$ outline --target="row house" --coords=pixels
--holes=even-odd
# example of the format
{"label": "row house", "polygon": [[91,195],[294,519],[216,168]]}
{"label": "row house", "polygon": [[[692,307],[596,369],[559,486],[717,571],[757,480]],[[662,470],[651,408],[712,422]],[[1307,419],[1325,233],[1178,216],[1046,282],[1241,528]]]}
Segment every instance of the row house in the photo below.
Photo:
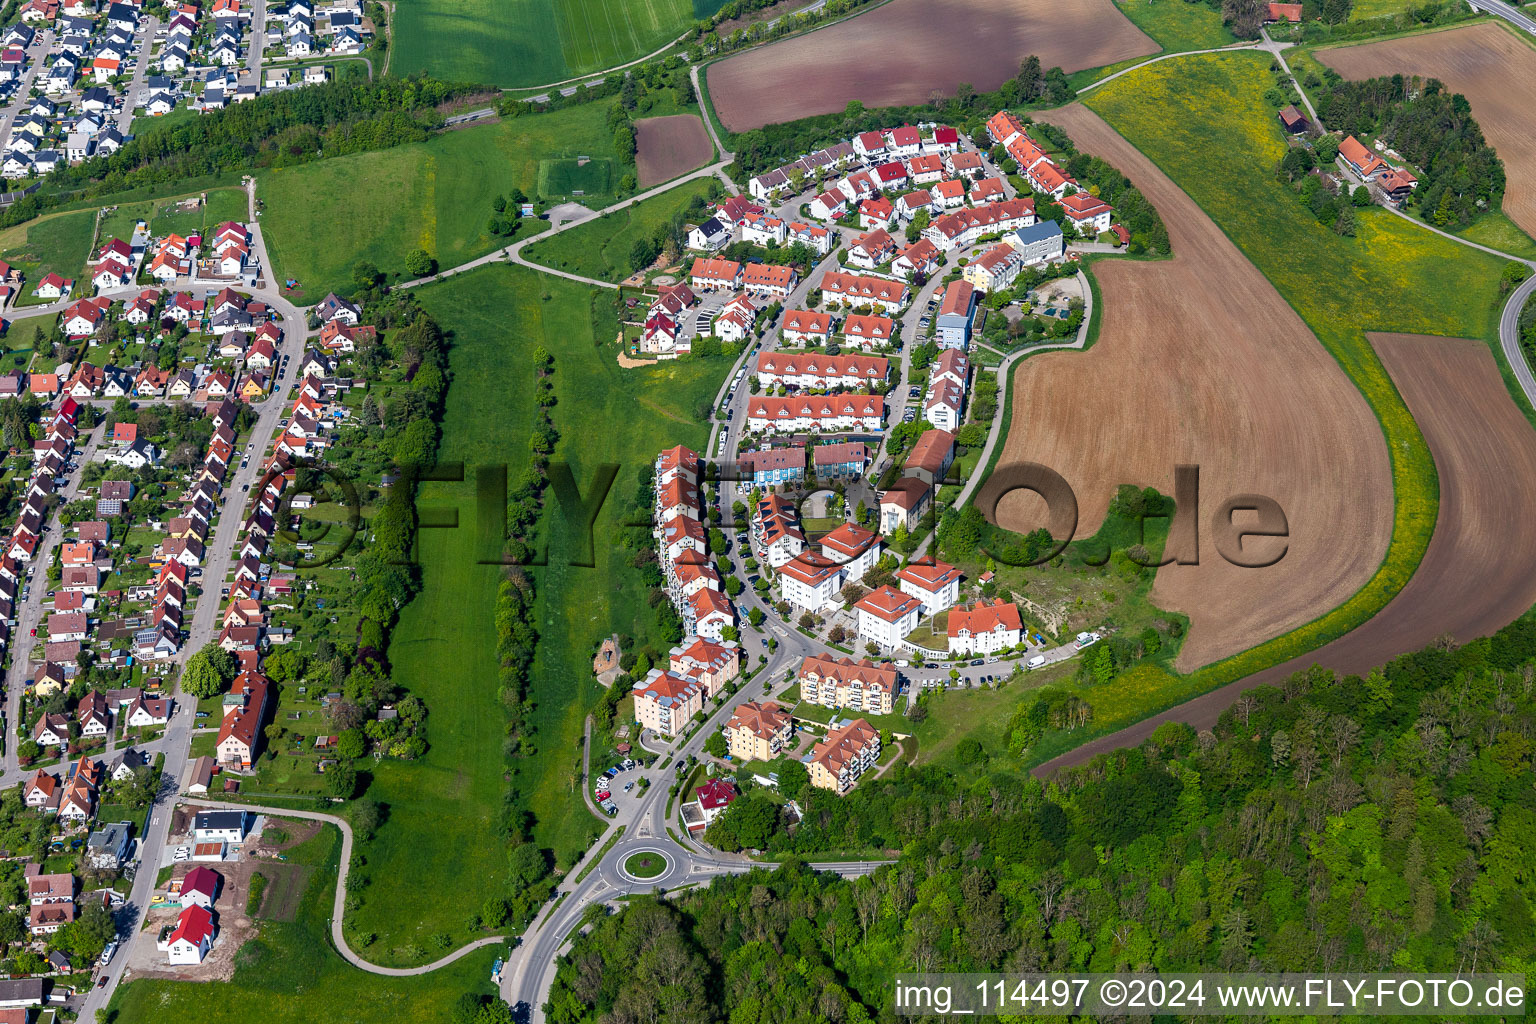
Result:
{"label": "row house", "polygon": [[883,357],[849,354],[830,355],[814,353],[759,352],[754,374],[764,388],[786,385],[802,389],[820,389],[873,387],[885,383],[889,370],[889,361]]}
{"label": "row house", "polygon": [[972,245],[985,236],[999,234],[1033,224],[1035,220],[1035,204],[1031,198],[1018,198],[956,211],[937,218],[924,229],[922,236],[944,252]]}
{"label": "row house", "polygon": [[841,302],[851,306],[868,305],[887,313],[898,312],[909,303],[910,293],[906,283],[885,278],[834,271],[829,271],[822,278],[819,286],[825,302]]}
{"label": "row house", "polygon": [[755,396],[749,400],[747,420],[749,430],[779,432],[817,431],[822,433],[852,431],[879,432],[884,426],[884,397],[877,395],[826,395],[822,396],[793,396],[785,397]]}
{"label": "row house", "polygon": [[828,313],[794,309],[785,312],[780,329],[780,341],[795,344],[826,345],[830,340],[834,324],[832,316]]}
{"label": "row house", "polygon": [[895,328],[895,321],[888,317],[871,314],[855,314],[847,317],[842,326],[842,334],[844,345],[857,347],[867,351],[877,348],[883,348],[893,340]]}

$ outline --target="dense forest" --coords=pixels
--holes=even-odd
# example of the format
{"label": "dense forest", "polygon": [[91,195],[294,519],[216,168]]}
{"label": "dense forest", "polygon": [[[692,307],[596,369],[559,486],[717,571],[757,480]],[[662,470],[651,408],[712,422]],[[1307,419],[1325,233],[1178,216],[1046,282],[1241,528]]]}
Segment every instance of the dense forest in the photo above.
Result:
{"label": "dense forest", "polygon": [[1527,617],[1490,638],[1459,646],[1447,639],[1360,678],[1314,669],[1245,693],[1208,733],[1168,723],[1139,749],[1118,751],[1042,783],[1023,772],[1007,750],[977,750],[954,770],[897,768],[840,800],[814,792],[787,845],[802,854],[872,846],[901,852],[899,861],[855,882],[814,873],[797,861],[676,894],[670,900],[638,899],[617,915],[593,907],[594,927],[562,962],[549,1007],[552,1022],[785,1024],[893,1020],[889,987],[893,971],[1262,969],[1360,971],[1521,970],[1532,954],[1536,791],[1531,782],[1536,703],[1536,620]]}
{"label": "dense forest", "polygon": [[1485,138],[1464,95],[1449,92],[1442,81],[1399,75],[1348,82],[1330,71],[1316,97],[1317,112],[1324,124],[1339,132],[1365,137],[1378,137],[1423,174],[1411,202],[1435,225],[1467,225],[1482,211],[1499,209],[1506,184],[1504,166]]}

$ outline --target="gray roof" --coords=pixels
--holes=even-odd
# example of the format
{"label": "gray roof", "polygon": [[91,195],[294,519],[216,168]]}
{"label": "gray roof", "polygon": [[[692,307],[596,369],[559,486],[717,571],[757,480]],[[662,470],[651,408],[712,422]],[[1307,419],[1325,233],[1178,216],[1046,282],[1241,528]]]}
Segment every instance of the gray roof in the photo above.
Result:
{"label": "gray roof", "polygon": [[249,812],[234,810],[199,811],[194,820],[194,829],[200,830],[207,829],[223,830],[238,828],[243,831],[246,827]]}
{"label": "gray roof", "polygon": [[1021,242],[1025,244],[1062,237],[1062,230],[1054,220],[1045,220],[1024,228],[1017,229],[1013,235]]}
{"label": "gray roof", "polygon": [[86,845],[88,849],[114,849],[120,847],[129,837],[131,830],[130,824],[125,822],[117,822],[104,825],[89,834]]}

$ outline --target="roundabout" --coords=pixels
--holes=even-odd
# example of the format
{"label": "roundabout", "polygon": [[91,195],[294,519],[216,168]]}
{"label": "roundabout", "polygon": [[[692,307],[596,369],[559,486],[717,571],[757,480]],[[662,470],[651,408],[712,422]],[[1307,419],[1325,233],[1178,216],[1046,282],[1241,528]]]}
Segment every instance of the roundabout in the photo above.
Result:
{"label": "roundabout", "polygon": [[620,865],[619,872],[626,880],[634,882],[653,882],[667,874],[672,866],[670,858],[661,850],[653,848],[645,848],[629,854]]}

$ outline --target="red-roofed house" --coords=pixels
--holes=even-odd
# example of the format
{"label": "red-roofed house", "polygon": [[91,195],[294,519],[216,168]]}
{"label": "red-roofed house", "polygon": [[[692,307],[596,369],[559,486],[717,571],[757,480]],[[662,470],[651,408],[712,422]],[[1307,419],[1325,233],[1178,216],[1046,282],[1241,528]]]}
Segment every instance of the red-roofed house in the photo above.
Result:
{"label": "red-roofed house", "polygon": [[1112,216],[1112,208],[1100,199],[1086,192],[1078,192],[1062,197],[1059,202],[1068,220],[1080,233],[1091,237],[1108,230]]}
{"label": "red-roofed house", "polygon": [[1364,180],[1369,181],[1388,169],[1387,165],[1352,135],[1345,138],[1339,145],[1339,155],[1352,170]]}
{"label": "red-roofed house", "polygon": [[922,601],[924,613],[931,616],[954,605],[958,599],[960,581],[962,576],[961,570],[928,557],[913,561],[896,573],[902,591]]}
{"label": "red-roofed house", "polygon": [[721,259],[695,258],[690,273],[690,284],[694,290],[729,288],[739,287],[742,277],[742,268],[739,262]]}
{"label": "red-roofed house", "polygon": [[900,647],[905,636],[915,629],[922,613],[922,602],[916,597],[901,592],[887,585],[864,596],[854,606],[858,616],[858,632],[860,641],[875,643],[888,648]]}
{"label": "red-roofed house", "polygon": [[200,964],[210,950],[216,931],[211,912],[203,906],[195,905],[184,908],[178,918],[176,927],[164,944],[156,947],[167,954],[168,962],[173,965]]}
{"label": "red-roofed house", "polygon": [[948,615],[948,643],[950,652],[963,655],[988,655],[1017,646],[1021,641],[1023,626],[1017,606],[999,599],[992,602],[978,601],[971,609],[962,606],[951,609]]}

